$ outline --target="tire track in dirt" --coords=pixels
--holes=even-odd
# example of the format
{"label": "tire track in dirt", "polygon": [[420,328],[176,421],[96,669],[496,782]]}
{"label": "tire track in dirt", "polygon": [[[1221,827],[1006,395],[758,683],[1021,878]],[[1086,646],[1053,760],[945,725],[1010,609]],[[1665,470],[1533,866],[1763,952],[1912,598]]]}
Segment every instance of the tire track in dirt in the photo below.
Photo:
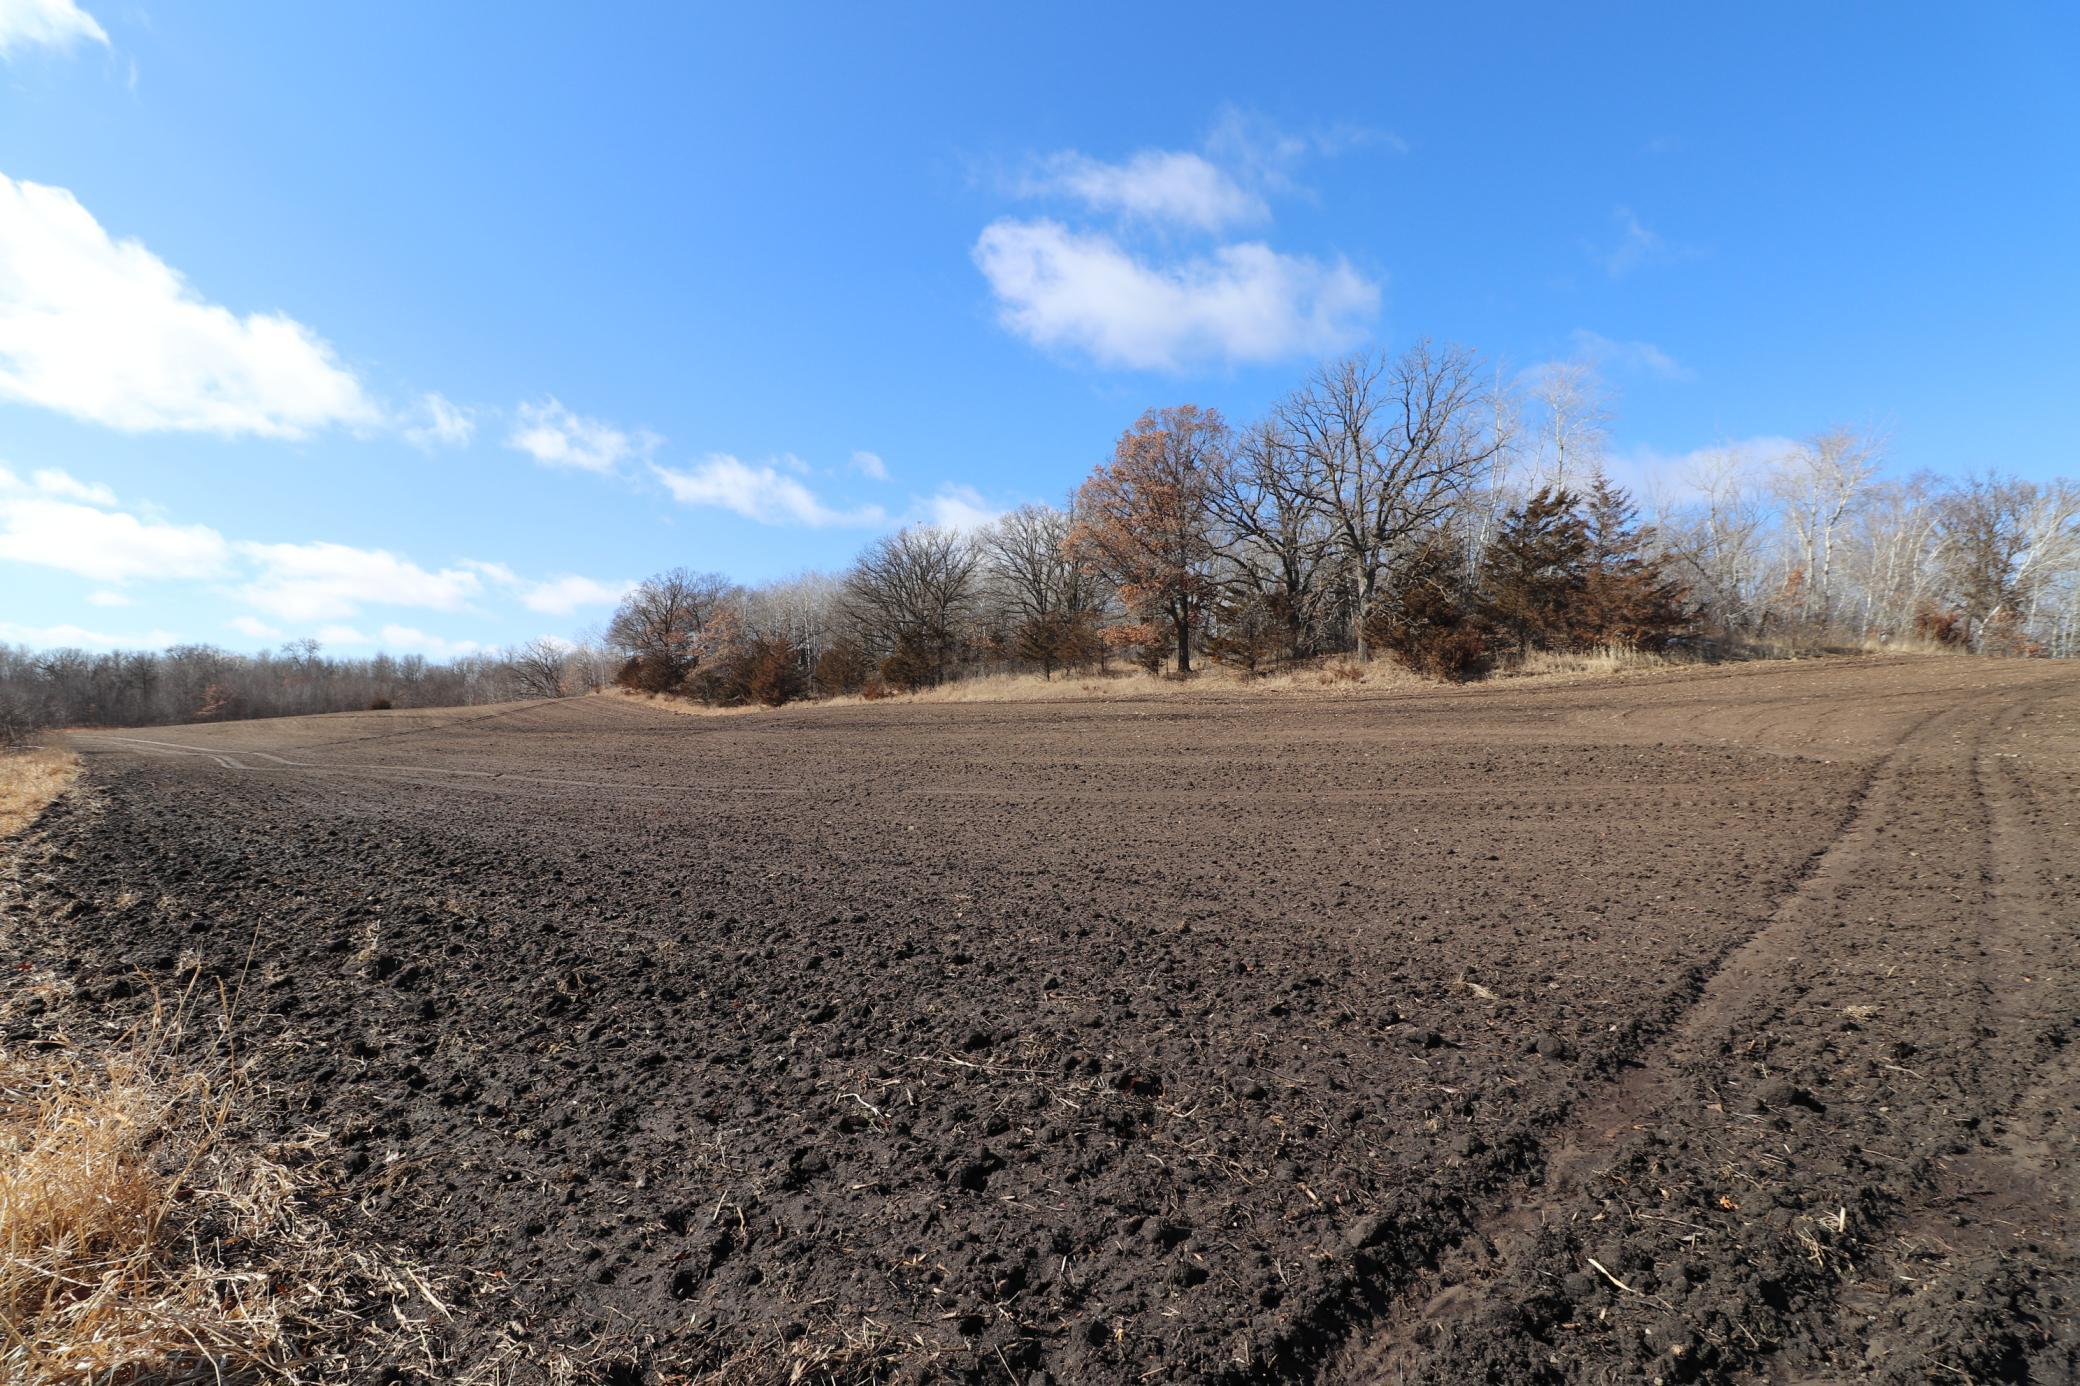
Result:
{"label": "tire track in dirt", "polygon": [[1509,1200],[1472,1219],[1431,1268],[1399,1290],[1384,1316],[1363,1325],[1320,1371],[1319,1380],[1348,1383],[1403,1380],[1419,1367],[1420,1339],[1480,1310],[1482,1285],[1501,1279],[1535,1255],[1537,1236],[1549,1219],[1562,1216],[1612,1155],[1619,1140],[1677,1100],[1694,1075],[1680,1057],[1768,998],[1778,969],[1799,950],[1801,937],[1833,905],[1837,893],[1875,852],[1898,803],[1903,772],[1921,750],[1939,744],[1947,722],[1974,711],[1969,703],[1936,708],[1913,719],[1849,803],[1841,828],[1759,930],[1733,949],[1701,983],[1696,999],[1608,1089],[1580,1104],[1539,1156],[1538,1181],[1511,1189]]}
{"label": "tire track in dirt", "polygon": [[[2072,1043],[2080,992],[2070,965],[2076,927],[2073,902],[2051,884],[2057,865],[2072,853],[2042,826],[2017,762],[2023,753],[1993,748],[1992,734],[2013,736],[2054,698],[2048,688],[2012,706],[1973,745],[1971,768],[1976,799],[1989,824],[1976,966],[1984,1019],[1965,1075],[1984,1108],[1962,1118],[1971,1139],[1931,1157],[1930,1189],[1894,1217],[1877,1261],[1880,1274],[1843,1286],[1840,1307],[1875,1324],[1871,1357],[1880,1365],[1907,1374],[1932,1367],[1963,1379],[2037,1380],[2061,1365],[2037,1359],[2064,1345],[2064,1379],[2080,1376],[2075,1316],[2080,1307],[2080,1252],[2071,1240],[2080,1197],[2073,1117],[2080,1112],[2080,1046]],[[1906,1305],[1895,1303],[1901,1283],[1915,1287]],[[2051,804],[2053,818],[2074,806]]]}

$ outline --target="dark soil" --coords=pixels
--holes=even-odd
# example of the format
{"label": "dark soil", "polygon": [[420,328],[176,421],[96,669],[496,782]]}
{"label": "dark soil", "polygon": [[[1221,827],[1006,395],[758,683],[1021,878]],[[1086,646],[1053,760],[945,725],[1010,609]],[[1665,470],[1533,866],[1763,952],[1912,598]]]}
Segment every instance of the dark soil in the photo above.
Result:
{"label": "dark soil", "polygon": [[2080,670],[1960,659],[1822,662],[1599,684],[1410,695],[1172,696],[1136,703],[889,705],[697,719],[611,699],[76,735],[89,783],[14,844],[0,967],[57,1000],[4,1032],[16,1044],[126,1018],[199,968],[237,992],[235,1034],[265,1079],[260,1126],[316,1133],[326,1209],[351,1237],[407,1252],[443,1279],[439,1379],[758,1380],[1229,1381],[2071,1380],[2075,1372],[2074,1113],[2080,1102]]}

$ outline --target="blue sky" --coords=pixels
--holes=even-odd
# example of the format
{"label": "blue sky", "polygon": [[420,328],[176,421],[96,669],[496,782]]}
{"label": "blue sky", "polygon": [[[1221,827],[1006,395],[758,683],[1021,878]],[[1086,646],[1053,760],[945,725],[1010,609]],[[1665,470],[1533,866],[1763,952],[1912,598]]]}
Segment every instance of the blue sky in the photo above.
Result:
{"label": "blue sky", "polygon": [[1143,407],[1190,401],[1253,417],[1326,356],[1430,336],[1475,346],[1513,372],[1571,357],[1593,363],[1617,404],[1610,442],[1625,475],[1677,474],[1695,449],[1803,436],[1840,422],[1884,430],[1893,468],[2072,474],[2079,426],[2080,22],[2066,5],[1360,6],[1289,18],[1256,6],[167,5],[126,0],[0,0],[0,639],[36,644],[204,641],[245,649],[316,633],[333,649],[443,652],[577,630],[605,618],[622,583],[677,563],[755,579],[841,565],[875,532],[915,518],[962,520],[1068,491]]}

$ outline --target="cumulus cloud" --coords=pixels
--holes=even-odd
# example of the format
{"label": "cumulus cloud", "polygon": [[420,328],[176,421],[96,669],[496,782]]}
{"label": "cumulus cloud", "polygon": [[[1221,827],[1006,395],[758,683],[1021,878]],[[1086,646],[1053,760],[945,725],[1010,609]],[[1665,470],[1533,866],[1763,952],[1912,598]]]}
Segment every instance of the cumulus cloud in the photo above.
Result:
{"label": "cumulus cloud", "polygon": [[663,440],[642,430],[632,434],[599,420],[577,415],[552,396],[540,401],[520,404],[518,423],[508,438],[508,446],[532,456],[538,463],[604,473],[613,470],[621,461],[652,452]]}
{"label": "cumulus cloud", "polygon": [[775,525],[791,524],[813,527],[870,526],[881,523],[886,516],[878,505],[845,510],[826,505],[798,477],[786,474],[773,463],[750,465],[731,455],[717,453],[688,469],[678,470],[652,465],[651,471],[678,502],[727,510],[762,524]]}
{"label": "cumulus cloud", "polygon": [[996,299],[1001,325],[1046,349],[1082,353],[1103,366],[1174,370],[1205,364],[1256,363],[1344,349],[1361,339],[1378,311],[1380,288],[1346,261],[1280,251],[1261,239],[1237,242],[1221,239],[1238,225],[1270,222],[1272,196],[1305,194],[1296,177],[1305,161],[1369,146],[1406,147],[1386,132],[1348,126],[1324,132],[1295,133],[1242,109],[1226,107],[1198,150],[1143,150],[1114,163],[1072,150],[1045,156],[1010,191],[1078,209],[1086,224],[1058,216],[1000,218],[984,228],[970,253]]}
{"label": "cumulus cloud", "polygon": [[973,487],[949,482],[925,501],[923,508],[932,523],[962,531],[974,531],[992,523],[1004,514],[1003,508],[992,505]]}
{"label": "cumulus cloud", "polygon": [[82,41],[109,45],[108,35],[99,23],[72,0],[0,0],[0,58],[10,57],[20,50],[40,46],[64,49]]}
{"label": "cumulus cloud", "polygon": [[1037,172],[1024,179],[1019,190],[1028,196],[1065,195],[1096,212],[1214,232],[1232,224],[1261,220],[1269,214],[1263,199],[1200,153],[1146,149],[1119,163],[1108,163],[1074,151],[1059,152],[1043,160]]}
{"label": "cumulus cloud", "polygon": [[1250,363],[1339,350],[1357,342],[1378,310],[1380,289],[1341,259],[1329,263],[1280,253],[1261,243],[1222,245],[1205,254],[1160,265],[1138,257],[1108,234],[1076,232],[1055,221],[1002,219],[984,229],[973,256],[999,301],[999,318],[1006,327],[1045,349],[1081,351],[1103,365],[1174,371],[1199,362]]}
{"label": "cumulus cloud", "polygon": [[850,463],[852,469],[871,479],[878,481],[887,481],[890,476],[884,460],[877,454],[871,451],[859,450],[852,453]]}
{"label": "cumulus cloud", "polygon": [[474,437],[477,425],[476,410],[455,404],[437,392],[422,394],[414,409],[401,423],[401,432],[406,440],[424,451],[466,447]]}
{"label": "cumulus cloud", "polygon": [[185,431],[295,439],[334,425],[374,425],[383,417],[329,345],[309,328],[280,312],[240,315],[200,297],[180,275],[135,239],[115,240],[69,191],[0,176],[0,399],[12,399],[125,431]]}
{"label": "cumulus cloud", "polygon": [[236,548],[255,565],[255,575],[237,590],[242,601],[284,620],[309,621],[345,618],[367,604],[417,607],[446,611],[462,610],[483,590],[479,573],[465,565],[431,571],[386,550],[361,548],[330,542],[290,543],[242,543]]}
{"label": "cumulus cloud", "polygon": [[133,598],[119,591],[103,589],[89,593],[86,599],[90,604],[100,607],[123,607],[133,604]]}
{"label": "cumulus cloud", "polygon": [[195,578],[215,576],[224,569],[230,550],[222,536],[206,526],[168,524],[47,495],[0,494],[0,559],[59,569],[99,582],[121,583],[134,578]]}

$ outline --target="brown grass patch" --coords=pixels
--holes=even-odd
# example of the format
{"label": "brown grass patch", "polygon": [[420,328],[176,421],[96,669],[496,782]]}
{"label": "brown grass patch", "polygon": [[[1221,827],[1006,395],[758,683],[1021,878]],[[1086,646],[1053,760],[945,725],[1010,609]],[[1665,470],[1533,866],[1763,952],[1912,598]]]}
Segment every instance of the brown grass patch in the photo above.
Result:
{"label": "brown grass patch", "polygon": [[50,1037],[0,1052],[0,1380],[26,1382],[292,1382],[334,1380],[373,1349],[395,1360],[435,1362],[426,1327],[441,1306],[423,1277],[346,1247],[305,1202],[311,1141],[263,1150],[241,1132],[249,1079],[216,1036],[188,1034],[185,1003],[172,1013],[156,1005],[149,1019],[116,1042],[89,1053]]}
{"label": "brown grass patch", "polygon": [[50,747],[40,747],[11,752],[0,752],[0,837],[10,836],[26,827],[38,813],[70,785],[78,773],[79,759],[70,752]]}

